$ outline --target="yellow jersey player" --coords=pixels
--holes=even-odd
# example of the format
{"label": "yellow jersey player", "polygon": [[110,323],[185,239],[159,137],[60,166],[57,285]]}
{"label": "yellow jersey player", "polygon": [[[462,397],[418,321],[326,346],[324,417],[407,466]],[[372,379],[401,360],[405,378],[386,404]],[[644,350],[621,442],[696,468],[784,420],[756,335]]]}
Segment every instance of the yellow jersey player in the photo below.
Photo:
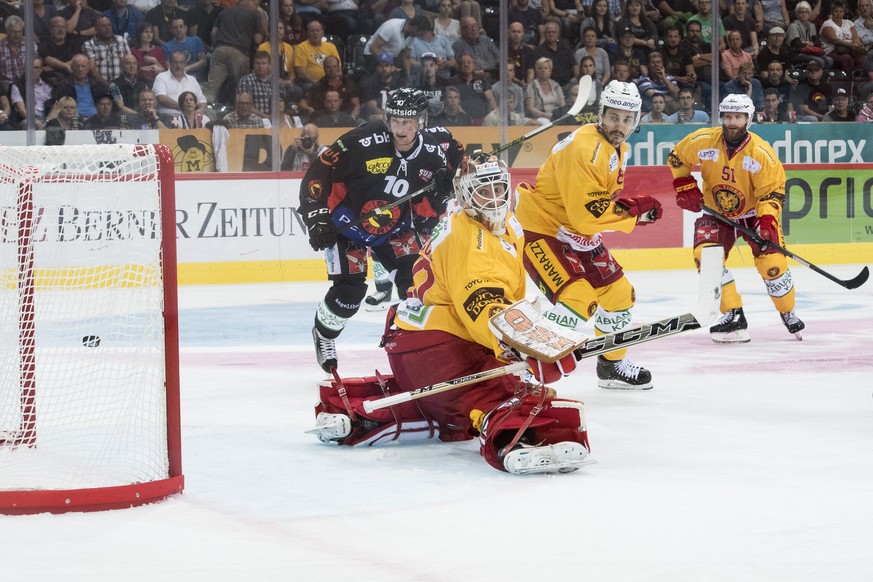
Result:
{"label": "yellow jersey player", "polygon": [[[549,157],[538,173],[535,188],[520,184],[517,216],[525,231],[524,264],[528,273],[543,293],[555,306],[553,314],[576,329],[593,316],[596,335],[620,331],[630,326],[635,294],[621,267],[602,242],[601,233],[605,231],[631,232],[636,226],[653,222],[661,216],[661,204],[650,196],[621,197],[629,152],[626,141],[640,121],[641,99],[635,84],[612,80],[601,93],[599,124],[583,126],[554,146]],[[598,357],[597,372],[600,387],[618,389],[650,389],[652,385],[651,373],[626,358],[626,349],[620,349]]]}
{"label": "yellow jersey player", "polygon": [[[762,240],[785,245],[779,217],[785,201],[785,172],[772,147],[757,135],[748,131],[755,109],[750,98],[742,93],[726,96],[719,106],[722,127],[700,129],[683,138],[668,156],[668,164],[674,176],[677,204],[687,211],[700,212],[703,204],[756,232]],[[755,265],[764,281],[769,295],[788,331],[800,339],[804,324],[795,314],[795,289],[785,255],[743,235],[752,250]],[[710,330],[713,341],[720,343],[750,342],[740,296],[731,273],[725,268],[721,304],[722,317]],[[706,246],[722,246],[726,259],[737,240],[738,231],[705,213],[694,222],[694,257],[699,269],[701,249]],[[699,164],[703,183],[702,192],[691,172]]]}

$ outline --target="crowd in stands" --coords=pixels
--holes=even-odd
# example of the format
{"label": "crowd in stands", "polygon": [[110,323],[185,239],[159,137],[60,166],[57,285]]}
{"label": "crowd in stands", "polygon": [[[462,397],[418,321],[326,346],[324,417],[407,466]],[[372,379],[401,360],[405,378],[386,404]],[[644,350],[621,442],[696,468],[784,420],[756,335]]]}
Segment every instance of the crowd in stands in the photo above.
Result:
{"label": "crowd in stands", "polygon": [[[508,39],[509,63],[501,63],[492,0],[157,0],[32,0],[35,38],[33,122],[37,128],[199,128],[215,123],[244,128],[270,127],[273,98],[277,96],[282,126],[350,127],[381,116],[389,93],[402,86],[422,88],[431,103],[431,119],[446,126],[499,124],[500,74],[510,78],[507,99],[510,125],[542,125],[563,115],[574,101],[578,77],[590,73],[597,89],[583,110],[580,120],[595,119],[600,90],[612,78],[636,83],[644,99],[645,123],[706,123],[713,84],[717,82],[720,94],[747,93],[756,105],[758,122],[873,121],[873,0],[728,0],[720,5],[719,30],[712,30],[712,0],[510,0]],[[0,39],[0,129],[18,129],[27,125],[23,4],[0,1],[3,34]],[[278,3],[278,39],[271,43],[270,1]],[[719,46],[718,79],[712,76],[711,38],[716,34]],[[276,93],[272,83],[273,49],[278,55],[280,85]]]}

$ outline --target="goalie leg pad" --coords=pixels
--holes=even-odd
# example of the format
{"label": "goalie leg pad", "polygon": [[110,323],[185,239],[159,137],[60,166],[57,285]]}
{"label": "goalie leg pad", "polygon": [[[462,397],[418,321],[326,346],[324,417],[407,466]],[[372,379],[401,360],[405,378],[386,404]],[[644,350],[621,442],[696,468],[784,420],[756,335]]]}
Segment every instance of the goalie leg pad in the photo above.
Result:
{"label": "goalie leg pad", "polygon": [[[570,458],[582,462],[590,451],[585,420],[583,402],[559,398],[545,398],[541,408],[528,425],[519,442],[522,447],[542,447],[552,445],[559,445],[559,449],[566,449]],[[528,394],[520,398],[513,398],[501,404],[490,412],[482,422],[480,437],[480,453],[489,465],[501,471],[508,471],[503,459],[512,452],[503,450],[515,437],[517,432],[528,420],[532,412],[540,403],[540,397]],[[565,443],[576,443],[585,449],[585,455],[581,454],[579,447],[566,445]],[[555,466],[555,471],[517,471],[520,472],[558,472]]]}

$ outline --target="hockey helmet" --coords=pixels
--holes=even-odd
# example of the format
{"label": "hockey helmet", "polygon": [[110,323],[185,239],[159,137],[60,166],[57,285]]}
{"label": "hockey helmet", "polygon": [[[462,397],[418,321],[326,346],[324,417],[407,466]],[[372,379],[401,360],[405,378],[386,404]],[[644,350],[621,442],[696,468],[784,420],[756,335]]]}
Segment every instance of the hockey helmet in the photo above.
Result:
{"label": "hockey helmet", "polygon": [[505,221],[511,205],[510,182],[510,175],[505,163],[496,157],[477,150],[471,155],[465,158],[459,168],[454,181],[456,198],[461,208],[469,215],[481,223],[494,234],[503,234],[506,228]]}
{"label": "hockey helmet", "polygon": [[389,96],[385,106],[385,121],[389,124],[391,117],[404,118],[417,118],[419,123],[419,129],[422,130],[427,126],[427,114],[429,103],[427,98],[423,91],[413,88],[404,87],[396,90]]}
{"label": "hockey helmet", "polygon": [[719,105],[719,110],[720,118],[725,113],[733,112],[734,113],[745,113],[747,117],[746,129],[752,124],[755,112],[755,107],[751,98],[745,94],[730,94],[725,97]]}
{"label": "hockey helmet", "polygon": [[616,109],[630,111],[635,113],[634,129],[638,126],[641,115],[642,100],[636,85],[632,83],[613,80],[608,83],[601,93],[599,115],[601,122],[606,108]]}

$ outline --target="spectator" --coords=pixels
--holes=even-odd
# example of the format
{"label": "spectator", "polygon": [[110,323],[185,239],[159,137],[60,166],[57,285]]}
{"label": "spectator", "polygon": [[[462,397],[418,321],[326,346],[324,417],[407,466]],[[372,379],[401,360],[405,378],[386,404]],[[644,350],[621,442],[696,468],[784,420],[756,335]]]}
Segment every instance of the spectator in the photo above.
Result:
{"label": "spectator", "polygon": [[764,107],[764,93],[760,81],[754,77],[755,71],[754,63],[750,62],[743,62],[739,67],[738,74],[735,78],[725,83],[723,90],[723,95],[736,94],[744,94],[750,97],[754,106],[756,111],[761,111]]}
{"label": "spectator", "polygon": [[[525,85],[518,81],[515,75],[515,63],[511,60],[507,62],[507,67],[505,74],[508,81],[508,94],[513,94],[515,106],[512,110],[524,118],[524,89]],[[492,84],[491,89],[497,103],[501,101],[501,94],[500,83],[499,81]]]}
{"label": "spectator", "polygon": [[873,51],[871,51],[865,60],[863,70],[866,81],[862,86],[860,90],[860,95],[865,98],[870,94],[873,93]]}
{"label": "spectator", "polygon": [[[562,36],[566,39],[573,45],[579,40],[580,25],[585,13],[580,0],[548,0],[543,6],[543,13],[546,17],[550,17],[558,20],[561,26]],[[540,44],[544,39],[542,34],[539,39]]]}
{"label": "spectator", "polygon": [[630,30],[634,36],[633,46],[636,48],[642,48],[646,56],[655,48],[658,40],[658,35],[656,27],[643,10],[643,4],[642,0],[626,0],[622,12],[622,17],[618,20],[617,25],[618,30]]}
{"label": "spectator", "polygon": [[[45,0],[32,0],[34,19],[34,33],[38,45],[41,45],[47,41],[50,35],[50,20],[58,15],[57,10],[51,0],[47,6]],[[24,17],[24,4],[19,9],[19,17]]]}
{"label": "spectator", "polygon": [[373,62],[379,55],[386,54],[392,57],[392,61],[396,60],[401,50],[406,46],[407,40],[416,34],[419,27],[423,22],[418,19],[389,19],[382,23],[366,44],[363,51],[371,67]]}
{"label": "spectator", "polygon": [[496,101],[490,87],[490,83],[486,81],[487,77],[476,73],[473,57],[467,53],[459,57],[458,73],[449,80],[450,84],[458,88],[461,96],[461,108],[471,116],[474,125],[480,125],[486,115],[497,107]]}
{"label": "spectator", "polygon": [[858,122],[869,123],[873,122],[873,92],[870,92],[867,97],[866,101],[859,112],[856,119]]}
{"label": "spectator", "polygon": [[712,61],[711,46],[702,42],[702,33],[701,24],[696,21],[688,21],[686,28],[686,37],[679,45],[693,55],[693,64],[697,81],[697,87],[695,91],[695,95],[701,102],[708,103],[710,99],[712,78],[711,77],[711,65]]}
{"label": "spectator", "polygon": [[56,100],[51,110],[47,115],[45,127],[48,132],[52,128],[58,128],[64,130],[77,130],[81,128],[82,120],[78,112],[78,107],[75,99],[67,95]]}
{"label": "spectator", "polygon": [[108,9],[101,13],[110,19],[112,34],[120,36],[128,42],[135,38],[137,28],[144,18],[143,14],[137,10],[128,6],[128,0],[112,0],[112,6]]}
{"label": "spectator", "polygon": [[784,31],[788,27],[790,20],[785,0],[760,0],[763,18],[763,33],[768,34],[770,29],[774,27],[781,27]]}
{"label": "spectator", "polygon": [[873,0],[858,0],[857,7],[858,18],[854,22],[859,39],[867,52],[873,51]]}
{"label": "spectator", "polygon": [[191,75],[201,83],[205,81],[208,74],[208,65],[206,53],[206,46],[198,36],[188,36],[186,24],[184,18],[176,18],[171,22],[170,29],[173,35],[172,39],[164,43],[163,50],[165,58],[168,62],[173,52],[180,51],[186,56],[186,74]]}
{"label": "spectator", "polygon": [[[282,90],[284,95],[293,97],[295,101],[299,101],[303,94],[302,89],[295,84],[296,77],[294,69],[294,47],[286,41],[282,40],[279,46],[279,63],[280,79],[282,83]],[[271,43],[268,39],[258,47],[258,52],[266,52],[272,55],[272,47]],[[286,27],[284,23],[280,19],[277,23],[279,37],[284,38]]]}
{"label": "spectator", "polygon": [[666,74],[663,63],[663,56],[659,53],[654,51],[649,54],[647,64],[648,74],[641,77],[637,82],[641,96],[643,101],[642,106],[644,111],[651,110],[651,98],[655,93],[664,95],[667,102],[667,107],[672,110],[675,106],[676,101],[678,97],[679,87],[675,80],[670,76]]}
{"label": "spectator", "polygon": [[179,96],[186,91],[192,92],[197,96],[199,112],[203,113],[206,109],[206,98],[196,79],[186,73],[186,66],[187,62],[186,55],[181,51],[172,52],[170,63],[170,69],[158,75],[155,79],[153,88],[158,106],[158,114],[164,116],[178,114],[180,110],[178,102]]}
{"label": "spectator", "polygon": [[693,56],[686,48],[681,45],[681,33],[679,27],[674,24],[665,28],[664,37],[665,42],[661,52],[666,73],[672,76],[680,88],[695,88],[697,81]]}
{"label": "spectator", "polygon": [[[712,0],[698,0],[698,12],[689,18],[686,24],[686,35],[688,25],[693,22],[697,23],[701,26],[700,35],[700,42],[711,47],[712,37],[713,32],[711,23],[712,5]],[[722,21],[718,18],[718,29],[717,34],[720,51],[724,51],[726,47],[724,39],[725,31]]]}
{"label": "spectator", "polygon": [[846,3],[842,0],[834,0],[831,6],[830,18],[821,25],[820,33],[822,38],[822,45],[826,56],[833,58],[834,64],[851,77],[857,64],[861,64],[865,51],[859,37],[854,22],[844,19],[846,11]]}
{"label": "spectator", "polygon": [[9,131],[17,129],[16,125],[13,118],[13,110],[11,105],[9,96],[12,84],[8,81],[0,81],[0,131]]}
{"label": "spectator", "polygon": [[300,14],[303,21],[304,28],[314,19],[321,18],[322,12],[328,7],[327,0],[296,0],[295,11]]}
{"label": "spectator", "polygon": [[362,85],[361,94],[361,99],[366,107],[364,118],[371,121],[384,119],[384,107],[390,93],[404,85],[404,80],[393,63],[393,59],[388,53],[382,53],[377,57],[376,74],[366,79]]}
{"label": "spectator", "polygon": [[471,16],[461,17],[460,23],[461,37],[453,43],[453,52],[460,65],[461,55],[470,55],[474,61],[474,70],[479,75],[496,70],[499,56],[499,51],[493,40],[485,34],[480,34],[480,27],[475,18]]}
{"label": "spectator", "polygon": [[[473,17],[476,21],[479,28],[482,29],[482,21],[480,4],[475,0],[452,0],[453,8],[453,14],[461,23],[465,17]],[[541,4],[540,0],[536,0],[536,5],[532,4],[536,9],[541,9]]]}
{"label": "spectator", "polygon": [[723,25],[728,31],[735,30],[740,32],[742,39],[742,44],[745,51],[750,53],[753,58],[759,53],[759,45],[756,24],[748,10],[748,4],[747,0],[734,0],[731,12],[728,16],[723,19]]}
{"label": "spectator", "polygon": [[[4,23],[6,38],[0,39],[0,79],[13,83],[18,82],[25,74],[25,54],[26,50],[23,42],[24,28],[24,21],[16,15],[8,16]],[[36,43],[34,46],[34,55],[38,51]]]}
{"label": "spectator", "polygon": [[534,79],[534,64],[537,58],[535,51],[533,48],[523,43],[523,31],[521,23],[515,22],[509,24],[508,29],[508,58],[515,63],[515,78],[517,82],[524,85]]}
{"label": "spectator", "polygon": [[665,32],[669,27],[676,26],[680,27],[680,31],[686,24],[688,20],[695,12],[696,9],[693,0],[659,0],[657,5],[659,11],[663,17],[658,26]]}
{"label": "spectator", "polygon": [[446,37],[452,44],[460,38],[460,22],[452,17],[453,7],[451,0],[441,0],[438,7],[438,15],[434,20],[434,33],[438,36]]}
{"label": "spectator", "polygon": [[767,43],[757,55],[757,63],[758,69],[762,74],[768,70],[769,65],[773,62],[779,62],[782,66],[784,71],[790,70],[791,65],[791,57],[789,52],[784,44],[785,38],[785,31],[780,27],[774,27],[769,30]]}
{"label": "spectator", "polygon": [[83,125],[83,129],[93,130],[116,129],[120,128],[120,122],[117,116],[113,114],[114,103],[111,94],[108,92],[98,96],[95,101],[95,114],[88,118]]}
{"label": "spectator", "polygon": [[559,37],[560,25],[558,21],[548,19],[544,28],[544,42],[539,45],[536,50],[537,57],[546,57],[552,61],[552,70],[551,77],[561,86],[568,84],[572,79],[578,79],[578,66],[575,61],[572,48],[567,40]]}
{"label": "spectator", "polygon": [[95,35],[83,44],[83,52],[91,62],[91,70],[95,77],[107,83],[121,74],[121,60],[123,56],[131,54],[128,44],[122,36],[112,35],[111,23],[109,18],[105,16],[100,16],[95,23]]}
{"label": "spectator", "polygon": [[147,85],[138,79],[138,65],[136,57],[131,54],[127,54],[122,59],[121,67],[122,71],[120,75],[112,80],[109,85],[109,90],[112,95],[115,105],[119,112],[129,115],[136,115],[136,101],[138,93],[143,89],[147,88]]}
{"label": "spectator", "polygon": [[591,6],[590,16],[580,23],[580,27],[584,32],[584,28],[591,27],[595,29],[597,36],[597,46],[608,51],[618,45],[614,22],[610,15],[609,0],[594,0]]}
{"label": "spectator", "polygon": [[432,23],[427,19],[422,19],[417,32],[407,42],[414,69],[420,70],[422,55],[426,54],[433,55],[436,59],[438,71],[438,76],[447,79],[451,77],[451,71],[455,69],[457,64],[452,45],[447,38],[434,35]]}
{"label": "spectator", "polygon": [[72,75],[71,60],[76,53],[66,31],[66,22],[62,17],[58,16],[51,19],[50,24],[50,35],[48,40],[39,46],[38,54],[44,60],[43,72],[46,82],[50,85],[55,86]]}
{"label": "spectator", "polygon": [[853,122],[857,119],[854,112],[849,109],[849,97],[845,88],[840,87],[834,92],[832,109],[823,117],[822,121],[827,122]]}
{"label": "spectator", "polygon": [[205,128],[211,119],[205,114],[200,106],[197,95],[189,91],[184,91],[179,96],[178,100],[179,112],[170,116],[170,123],[164,122],[167,126],[173,128],[190,129]]}
{"label": "spectator", "polygon": [[446,86],[444,110],[432,119],[431,125],[438,126],[473,126],[473,121],[470,115],[461,109],[461,95],[459,89],[455,86]]}
{"label": "spectator", "polygon": [[[235,87],[239,80],[249,72],[252,46],[257,46],[264,41],[266,35],[265,22],[256,8],[256,0],[240,0],[238,5],[220,11],[212,31],[214,49],[209,69],[208,80],[204,92],[208,102],[214,102],[225,81],[230,79],[231,86]],[[295,53],[295,66],[298,55]]]}
{"label": "spectator", "polygon": [[281,171],[307,171],[312,164],[324,148],[319,142],[319,131],[316,125],[310,123],[303,126],[301,132],[300,137],[295,138],[291,146],[285,152],[282,160],[281,167]]}
{"label": "spectator", "polygon": [[521,24],[523,31],[523,42],[531,46],[536,46],[542,43],[544,39],[544,25],[543,10],[537,9],[530,6],[529,0],[516,0],[515,5],[510,7],[508,19],[510,23],[517,23]]}
{"label": "spectator", "polygon": [[833,64],[833,60],[825,55],[821,45],[820,38],[817,34],[815,25],[811,21],[811,7],[809,3],[802,1],[796,5],[795,12],[797,19],[789,25],[786,35],[786,41],[792,53],[792,64],[804,64],[815,61],[825,69],[830,69]]}
{"label": "spectator", "polygon": [[356,119],[361,115],[361,105],[360,92],[355,82],[344,78],[340,62],[336,57],[330,56],[325,59],[323,64],[325,75],[309,89],[304,100],[300,100],[299,107],[300,112],[305,115],[310,115],[317,111],[325,109],[324,99],[325,93],[329,90],[337,91],[340,96],[340,110]]}
{"label": "spectator", "polygon": [[[359,13],[359,8],[357,0],[327,0],[327,7],[323,12],[326,16],[326,27],[333,34],[344,40],[351,35],[358,33],[360,23],[359,20],[367,19],[367,15],[363,12]],[[362,28],[369,28],[365,24]]]}
{"label": "spectator", "polygon": [[739,73],[740,65],[744,63],[752,64],[754,69],[754,64],[752,56],[742,49],[742,37],[738,31],[732,30],[727,33],[727,40],[728,48],[721,53],[721,77],[723,81],[728,81],[735,78]]}
{"label": "spectator", "polygon": [[271,124],[269,119],[260,117],[254,114],[252,96],[248,93],[243,92],[237,94],[235,110],[226,116],[223,121],[231,128],[255,129],[270,128]]}
{"label": "spectator", "polygon": [[806,68],[806,79],[800,82],[796,88],[795,97],[799,112],[798,121],[813,122],[821,121],[830,108],[832,95],[832,89],[828,84],[822,81],[823,72],[821,66],[815,62],[809,62]]}
{"label": "spectator", "polygon": [[93,37],[96,31],[95,26],[97,19],[103,14],[87,6],[87,0],[70,0],[66,7],[58,11],[58,14],[64,18],[66,22],[66,31],[71,40],[75,53],[80,53],[83,45],[86,41]]}
{"label": "spectator", "polygon": [[160,118],[156,110],[157,102],[155,94],[151,89],[145,89],[139,92],[137,100],[137,115],[128,121],[131,129],[151,130],[158,129],[167,129],[167,127]]}
{"label": "spectator", "polygon": [[660,93],[655,93],[651,98],[651,111],[641,118],[641,123],[664,123],[668,122],[668,117],[665,112],[666,106],[666,99],[664,95]]}
{"label": "spectator", "polygon": [[629,81],[634,82],[642,76],[649,74],[646,67],[647,57],[642,47],[634,46],[634,36],[632,30],[626,28],[619,31],[619,43],[617,48],[609,54],[611,64],[614,66],[616,62],[621,61],[625,62],[629,67]]}
{"label": "spectator", "polygon": [[312,118],[312,123],[321,128],[326,128],[353,127],[357,125],[356,119],[341,110],[341,97],[338,91],[330,89],[324,93],[324,108],[319,111],[316,111]]}
{"label": "spectator", "polygon": [[527,85],[525,92],[525,113],[529,117],[544,123],[553,120],[553,112],[565,105],[565,98],[560,85],[551,78],[552,72],[552,62],[546,57],[540,57],[535,64],[535,79]]}
{"label": "spectator", "polygon": [[269,118],[271,114],[272,87],[271,60],[270,54],[266,52],[259,52],[255,55],[253,71],[240,78],[236,93],[246,92],[252,96],[253,106],[253,111],[257,116]]}
{"label": "spectator", "polygon": [[156,43],[161,45],[169,41],[173,38],[173,33],[171,29],[172,22],[181,17],[187,26],[189,17],[187,11],[178,7],[177,0],[160,0],[160,5],[149,10],[145,13],[144,20],[153,24],[157,36]]}
{"label": "spectator", "polygon": [[295,47],[294,60],[295,75],[297,84],[305,91],[324,76],[323,63],[326,57],[332,56],[340,60],[339,54],[335,45],[329,41],[323,40],[324,28],[318,20],[311,20],[306,27],[308,39]]}
{"label": "spectator", "polygon": [[164,72],[168,69],[168,64],[162,49],[155,42],[155,27],[150,23],[143,21],[137,28],[135,42],[130,52],[136,57],[138,68],[138,79],[148,87],[152,86],[157,75]]}
{"label": "spectator", "polygon": [[279,5],[279,16],[278,23],[280,26],[279,34],[283,42],[293,46],[304,40],[303,35],[304,27],[302,18],[295,10],[294,0],[280,0]]}
{"label": "spectator", "polygon": [[629,63],[623,60],[617,60],[612,66],[612,80],[618,80],[624,82],[635,83],[630,77],[630,73],[631,69]]}
{"label": "spectator", "polygon": [[94,115],[96,111],[95,98],[108,92],[108,86],[105,82],[90,75],[90,60],[84,54],[78,54],[73,57],[71,65],[72,76],[54,88],[53,96],[56,100],[64,96],[71,97],[76,101],[79,115],[84,118]]}
{"label": "spectator", "polygon": [[422,16],[427,18],[428,14],[421,8],[415,5],[414,0],[399,0],[399,4],[389,11],[387,18],[388,20],[395,19],[400,19],[409,20],[417,16]]}
{"label": "spectator", "polygon": [[[580,124],[595,123],[599,123],[599,100],[604,87],[594,80],[593,90],[580,112],[561,123],[561,125],[570,125],[575,126]],[[567,114],[575,102],[578,97],[579,88],[579,84],[572,84],[569,89],[564,107],[557,108],[553,113],[553,119],[557,120]],[[593,70],[593,62],[587,64],[591,61],[590,57],[584,57],[580,65],[584,69],[589,65]]]}
{"label": "spectator", "polygon": [[705,112],[694,108],[694,96],[692,91],[688,88],[679,90],[678,104],[678,108],[676,112],[670,115],[667,119],[669,123],[710,123],[710,116]]}
{"label": "spectator", "polygon": [[759,111],[757,115],[757,123],[789,123],[789,114],[782,109],[782,98],[778,90],[772,87],[765,90],[764,95],[764,106],[763,110]]}
{"label": "spectator", "polygon": [[[188,16],[189,34],[198,36],[207,48],[207,52],[211,51],[213,47],[212,32],[215,22],[222,9],[218,0],[200,0],[198,5],[189,11]],[[283,4],[288,1],[293,5],[293,0],[283,0]],[[280,18],[283,10],[280,6]]]}
{"label": "spectator", "polygon": [[609,57],[607,53],[604,49],[597,46],[597,35],[596,30],[592,27],[587,27],[582,32],[582,46],[575,52],[574,59],[579,66],[583,57],[587,56],[592,58],[595,66],[595,71],[592,77],[604,85],[609,82],[610,74],[610,66]]}
{"label": "spectator", "polygon": [[297,103],[290,100],[286,95],[279,99],[280,121],[280,127],[295,128],[302,128],[303,124],[299,112]]}
{"label": "spectator", "polygon": [[[51,100],[52,88],[43,77],[43,60],[37,56],[34,60],[34,78],[36,82],[33,89],[34,97],[34,105],[33,109],[35,126],[38,130],[43,128],[47,113],[45,106]],[[28,113],[24,99],[26,94],[24,78],[17,84],[13,84],[10,91],[10,98],[11,106],[15,111],[22,127],[27,128]]]}
{"label": "spectator", "polygon": [[[513,126],[536,125],[541,125],[535,120],[528,119],[516,111],[516,97],[514,93],[508,92],[507,98],[508,123],[505,125]],[[504,125],[504,121],[500,116],[499,108],[488,113],[483,121],[483,126],[499,126]]]}

